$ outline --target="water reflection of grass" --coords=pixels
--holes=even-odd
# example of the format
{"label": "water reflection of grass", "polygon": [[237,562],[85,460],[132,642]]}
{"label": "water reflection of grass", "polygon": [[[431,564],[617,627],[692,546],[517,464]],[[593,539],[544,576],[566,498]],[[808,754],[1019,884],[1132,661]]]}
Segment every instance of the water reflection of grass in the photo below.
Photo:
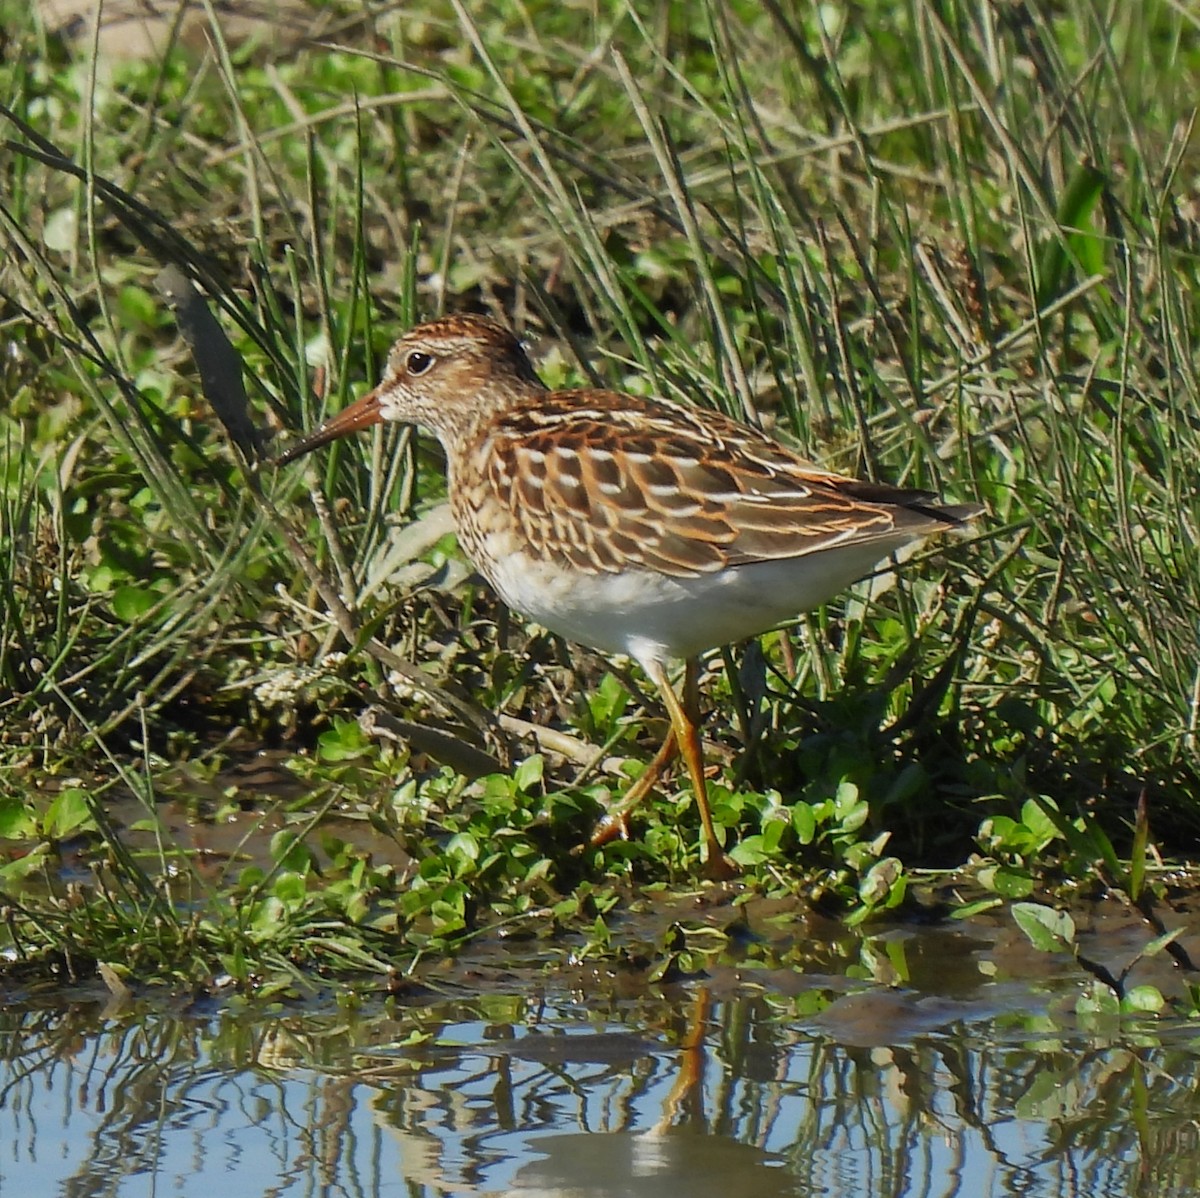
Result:
{"label": "water reflection of grass", "polygon": [[888,1191],[901,1195],[1138,1193],[1141,1178],[1153,1176],[1155,1194],[1187,1194],[1195,1150],[1197,1060],[1193,1043],[1156,1037],[1110,1042],[1062,1024],[1027,986],[998,1014],[994,996],[916,1030],[897,1006],[891,1035],[870,1048],[841,1043],[837,1026],[813,1032],[790,1002],[747,998],[715,1002],[702,988],[693,999],[593,995],[589,1004],[551,993],[392,1005],[377,1011],[289,1009],[270,1014],[105,1010],[83,997],[70,1009],[6,1008],[0,1018],[0,1152],[7,1167],[48,1193],[70,1185],[113,1194],[149,1178],[187,1196],[233,1174],[259,1192],[310,1191],[381,1193],[402,1184],[412,1193],[654,1192],[861,1195],[865,1178],[888,1179]]}
{"label": "water reflection of grass", "polygon": [[[982,847],[979,901],[1036,897],[1084,882],[1155,899],[1161,884],[1138,873],[1154,852],[1134,813],[1142,794],[1169,850],[1195,826],[1196,499],[1197,403],[1189,352],[1194,266],[1183,132],[1197,67],[1184,18],[1165,8],[1099,29],[1084,4],[1021,23],[962,4],[934,12],[878,2],[864,22],[678,6],[653,28],[620,3],[603,29],[553,5],[388,16],[276,57],[264,43],[188,48],[90,73],[20,5],[4,1],[1,267],[4,469],[0,497],[0,817],[5,951],[16,967],[86,974],[101,960],[138,979],[292,985],[303,975],[395,977],[491,928],[605,960],[622,947],[620,912],[641,883],[683,885],[695,873],[695,815],[674,783],[645,813],[637,839],[579,852],[600,809],[644,763],[660,717],[639,678],[524,629],[470,582],[437,514],[438,471],[410,434],[340,449],[306,476],[252,468],[266,424],[309,425],[375,376],[391,335],[439,307],[494,306],[542,334],[542,370],[552,383],[598,382],[729,407],[835,466],[985,501],[991,516],[976,543],[946,546],[747,651],[726,653],[704,679],[718,766],[713,808],[754,892],[803,895],[855,922],[904,906],[916,866],[957,866]],[[183,760],[197,789],[266,744],[288,748],[296,790],[280,801],[228,780],[194,800],[185,832],[162,821],[163,797]],[[356,719],[374,701],[400,739],[369,741]],[[234,816],[248,826],[245,846],[204,847]],[[664,970],[692,968],[666,937],[655,949]],[[367,851],[345,820],[387,839],[388,852]]]}

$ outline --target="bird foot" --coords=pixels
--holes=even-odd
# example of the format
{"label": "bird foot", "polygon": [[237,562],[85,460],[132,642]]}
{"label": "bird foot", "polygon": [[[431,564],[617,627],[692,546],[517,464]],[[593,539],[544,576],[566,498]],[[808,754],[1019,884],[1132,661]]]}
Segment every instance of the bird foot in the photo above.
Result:
{"label": "bird foot", "polygon": [[596,824],[589,838],[588,843],[590,847],[601,847],[617,839],[628,840],[630,836],[628,813],[609,811]]}
{"label": "bird foot", "polygon": [[701,872],[704,877],[713,881],[729,881],[740,876],[741,872],[740,867],[718,848],[710,847],[707,858],[702,865]]}

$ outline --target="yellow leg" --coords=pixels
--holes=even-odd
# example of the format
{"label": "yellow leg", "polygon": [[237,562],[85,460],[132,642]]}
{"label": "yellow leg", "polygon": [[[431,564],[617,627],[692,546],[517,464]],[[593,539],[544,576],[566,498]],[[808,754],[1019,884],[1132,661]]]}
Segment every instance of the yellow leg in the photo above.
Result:
{"label": "yellow leg", "polygon": [[608,843],[615,838],[628,839],[628,816],[657,782],[678,751],[675,731],[673,725],[658,752],[642,774],[619,801],[608,808],[589,838],[591,846],[600,846]]}
{"label": "yellow leg", "polygon": [[643,662],[648,674],[658,687],[667,706],[676,740],[688,770],[703,828],[706,872],[712,877],[724,879],[735,876],[738,872],[736,866],[726,858],[716,835],[708,802],[701,744],[696,722],[698,717],[697,662],[691,658],[685,665],[684,698],[682,704],[670,683],[663,665],[658,661]]}
{"label": "yellow leg", "polygon": [[711,1014],[712,1002],[708,988],[702,984],[699,988],[685,1035],[680,1044],[680,1064],[678,1076],[663,1104],[664,1110],[655,1130],[662,1134],[675,1126],[681,1114],[688,1115],[700,1126],[705,1126],[703,1081],[706,1055],[705,1038]]}

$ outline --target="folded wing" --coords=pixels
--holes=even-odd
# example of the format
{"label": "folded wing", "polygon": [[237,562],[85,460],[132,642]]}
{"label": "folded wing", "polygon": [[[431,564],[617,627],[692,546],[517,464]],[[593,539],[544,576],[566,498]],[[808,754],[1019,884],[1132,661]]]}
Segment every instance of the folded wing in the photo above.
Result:
{"label": "folded wing", "polygon": [[844,545],[913,539],[957,526],[978,512],[977,507],[940,507],[932,493],[870,484],[824,471],[761,434],[718,413],[608,392],[554,392],[497,416],[483,441],[496,451],[486,454],[488,499],[510,509],[531,551],[568,560],[576,567],[593,573],[615,572],[633,565],[675,577],[694,577],[742,564],[806,556]]}

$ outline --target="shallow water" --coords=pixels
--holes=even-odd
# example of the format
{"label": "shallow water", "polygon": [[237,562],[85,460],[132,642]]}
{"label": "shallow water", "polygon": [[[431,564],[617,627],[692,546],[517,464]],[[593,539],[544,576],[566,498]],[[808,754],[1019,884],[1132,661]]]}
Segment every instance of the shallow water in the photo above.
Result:
{"label": "shallow water", "polygon": [[[949,920],[944,881],[923,890],[913,919],[852,929],[791,898],[754,897],[736,886],[631,895],[609,918],[617,950],[594,962],[571,937],[479,935],[458,960],[425,965],[389,1000],[327,993],[281,1005],[164,997],[146,984],[114,997],[98,981],[46,992],[16,969],[0,976],[0,1195],[238,1198],[248,1195],[537,1195],[755,1198],[768,1195],[1101,1198],[1200,1195],[1200,1027],[1181,1018],[1130,1019],[1079,1013],[1078,1001],[1095,983],[1069,953],[1036,953],[1005,908]],[[1100,969],[1156,989],[1187,1011],[1186,973],[1165,954],[1141,956],[1152,934],[1129,906],[1111,897],[1076,902],[1079,949]],[[212,831],[169,802],[160,807],[167,833],[220,869],[227,854],[263,851],[274,826],[251,812],[253,837],[233,819]],[[1173,883],[1161,912],[1198,959],[1195,878]]]}
{"label": "shallow water", "polygon": [[385,1004],[375,1010],[303,1009],[107,1009],[98,994],[53,1008],[7,1006],[0,1016],[0,1195],[490,1195],[845,1195],[1190,1195],[1197,1192],[1200,1035],[1183,1022],[1084,1028],[1070,1015],[1078,985],[1066,980],[1022,988],[1008,981],[956,1000],[869,985],[852,989],[814,1016],[811,991],[789,996],[746,989],[718,997],[705,985],[667,987],[630,998],[527,992]]}

